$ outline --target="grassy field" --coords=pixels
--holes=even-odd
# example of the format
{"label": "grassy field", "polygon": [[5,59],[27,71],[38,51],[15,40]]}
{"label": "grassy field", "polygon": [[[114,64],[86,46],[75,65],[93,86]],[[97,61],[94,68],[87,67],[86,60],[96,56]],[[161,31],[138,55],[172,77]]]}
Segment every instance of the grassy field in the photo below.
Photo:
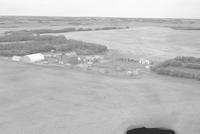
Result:
{"label": "grassy field", "polygon": [[193,56],[200,57],[200,52],[199,54],[200,48],[200,40],[199,35],[200,37],[200,31],[188,31],[174,30],[169,28],[159,27],[137,27],[139,28],[135,28],[123,30],[99,31],[85,32],[83,32],[65,33],[66,38],[68,38],[86,41],[86,42],[99,43],[108,46],[108,48],[115,49],[131,54],[136,57],[143,57],[148,58],[152,60],[164,60],[178,56]]}
{"label": "grassy field", "polygon": [[200,83],[196,81],[184,79],[179,79],[168,77],[159,76],[151,74],[142,77],[138,79],[125,79],[110,77],[106,77],[102,75],[95,74],[89,74],[57,67],[46,67],[28,64],[24,64],[12,62],[5,60],[0,60],[0,105],[0,129],[3,134],[58,134],[77,134],[81,133],[86,134],[122,134],[128,128],[136,126],[157,127],[166,127],[175,130],[177,134],[199,134],[199,128],[200,118],[199,114],[200,110],[199,104],[200,100]]}
{"label": "grassy field", "polygon": [[134,27],[152,26],[173,27],[171,28],[177,27],[181,27],[182,29],[190,27],[190,29],[199,29],[200,27],[200,20],[196,19],[166,19],[142,18],[114,18],[84,17],[40,17],[34,16],[36,17],[20,16],[0,16],[0,35],[4,33],[6,31],[27,30],[38,29],[52,29],[56,30],[57,29],[61,29],[69,27],[93,28],[110,27],[127,27],[125,26]]}
{"label": "grassy field", "polygon": [[[115,77],[97,73],[87,72],[61,67],[13,62],[0,56],[0,134],[81,134],[125,134],[126,130],[135,127],[151,127],[168,128],[173,130],[178,134],[199,134],[200,128],[200,89],[200,82],[195,80],[176,78],[159,75],[149,71],[145,71],[140,77]],[[144,58],[161,61],[179,56],[191,56],[200,57],[200,29],[200,20],[174,19],[150,19],[110,18],[91,18],[43,17],[12,17],[5,16],[0,18],[0,35],[7,31],[46,29],[52,29],[54,31],[68,27],[87,28],[118,27],[125,27],[129,25],[130,29],[113,30],[103,31],[90,31],[67,33],[61,33],[55,35],[65,35],[67,39],[82,40],[82,41],[105,45],[110,49],[114,49],[132,58]],[[20,47],[13,43],[4,43],[0,44],[5,48],[1,50]],[[41,43],[39,47],[35,47],[35,44],[29,44],[32,51],[33,50],[50,44]],[[22,48],[26,48],[25,44],[21,44]],[[121,62],[115,65],[120,66]],[[129,69],[133,69],[132,64]],[[193,73],[197,72],[192,69]],[[115,63],[109,63],[108,65]]]}

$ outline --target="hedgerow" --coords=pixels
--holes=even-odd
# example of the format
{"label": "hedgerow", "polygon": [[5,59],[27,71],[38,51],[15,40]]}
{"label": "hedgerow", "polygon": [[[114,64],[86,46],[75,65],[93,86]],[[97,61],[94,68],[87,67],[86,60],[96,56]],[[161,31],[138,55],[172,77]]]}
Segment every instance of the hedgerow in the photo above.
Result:
{"label": "hedgerow", "polygon": [[[173,59],[167,60],[158,64],[154,66],[151,70],[159,74],[172,76],[176,77],[187,78],[200,80],[200,58],[192,57],[188,57],[180,56],[182,57],[177,57]],[[189,69],[196,70],[194,71],[187,71],[187,68]],[[174,68],[169,68],[172,67]],[[185,67],[186,69],[184,69]]]}

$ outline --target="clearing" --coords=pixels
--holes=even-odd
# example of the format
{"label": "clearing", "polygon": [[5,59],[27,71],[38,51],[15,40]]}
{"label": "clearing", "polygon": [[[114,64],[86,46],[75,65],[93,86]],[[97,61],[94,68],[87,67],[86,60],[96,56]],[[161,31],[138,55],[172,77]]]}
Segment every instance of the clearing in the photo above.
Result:
{"label": "clearing", "polygon": [[[199,134],[200,128],[200,87],[200,82],[195,80],[175,78],[166,76],[161,76],[148,71],[138,77],[119,77],[107,76],[101,73],[86,72],[75,69],[65,68],[54,66],[13,62],[1,57],[0,62],[0,133],[5,134],[125,134],[126,131],[136,128],[166,128],[174,131],[178,134]],[[98,31],[63,33],[67,38],[105,45],[110,49],[118,50],[134,59],[145,58],[152,61],[156,60],[160,61],[180,56],[189,56],[200,57],[200,30],[177,30],[168,27],[181,26],[189,26],[200,27],[199,20],[148,19],[96,18],[60,18],[38,17],[0,17],[1,22],[0,27],[0,36],[6,31],[26,30],[47,28],[58,29],[75,26],[80,27],[92,28],[108,26],[130,26],[130,29],[102,31]],[[119,62],[110,62],[105,64],[95,63],[95,68],[108,68],[125,67],[129,69],[133,67],[137,68],[140,66],[135,63],[125,63]],[[112,55],[108,55],[107,58],[116,58]],[[56,56],[56,64],[59,62]]]}
{"label": "clearing", "polygon": [[189,31],[175,30],[170,28],[162,27],[135,27],[137,28],[118,30],[100,31],[80,32],[66,33],[60,34],[58,35],[62,35],[64,34],[67,38],[85,41],[88,42],[100,44],[105,45],[110,49],[116,49],[121,51],[132,55],[135,57],[140,57],[148,58],[152,60],[164,60],[178,56],[194,56],[199,57],[200,55],[199,53],[200,49],[200,40],[199,35],[200,37],[200,31]]}

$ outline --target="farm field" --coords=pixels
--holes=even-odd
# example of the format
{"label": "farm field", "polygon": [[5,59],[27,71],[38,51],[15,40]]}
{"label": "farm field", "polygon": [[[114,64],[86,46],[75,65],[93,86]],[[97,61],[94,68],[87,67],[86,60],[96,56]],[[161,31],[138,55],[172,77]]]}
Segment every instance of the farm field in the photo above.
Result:
{"label": "farm field", "polygon": [[6,31],[31,30],[32,29],[60,29],[70,27],[92,28],[109,27],[122,27],[126,26],[131,27],[137,27],[152,26],[171,27],[181,29],[186,27],[187,28],[191,28],[195,29],[195,28],[199,29],[200,25],[200,20],[196,19],[165,19],[159,18],[161,19],[149,18],[124,18],[94,17],[53,17],[25,16],[0,16],[0,35],[4,35],[2,34]]}
{"label": "farm field", "polygon": [[116,49],[121,51],[132,55],[135,57],[140,57],[148,58],[152,60],[163,60],[176,57],[177,56],[194,56],[199,57],[200,55],[199,50],[200,52],[200,40],[199,35],[200,37],[200,31],[189,31],[175,30],[170,28],[162,27],[139,27],[135,28],[122,30],[98,31],[86,32],[81,32],[65,33],[66,38],[81,40],[88,42],[97,43],[99,43],[108,46],[108,48],[112,49]]}
{"label": "farm field", "polygon": [[200,118],[199,114],[200,110],[199,104],[200,100],[200,90],[199,92],[200,82],[186,79],[180,79],[149,74],[138,79],[124,79],[112,77],[107,77],[102,75],[85,73],[73,70],[68,70],[57,67],[46,67],[29,64],[22,64],[5,60],[0,60],[0,85],[1,89],[0,102],[1,106],[0,111],[0,127],[1,133],[8,134],[36,134],[76,134],[80,133],[87,134],[123,134],[128,128],[136,126],[157,127],[166,127],[174,130],[179,134],[186,134],[190,133],[195,134],[199,134],[199,128]]}
{"label": "farm field", "polygon": [[[200,59],[200,20],[174,19],[106,18],[52,17],[24,17],[0,16],[0,35],[3,39],[4,32],[8,31],[29,30],[43,29],[57,30],[65,28],[87,28],[124,27],[129,28],[123,29],[92,31],[84,31],[60,33],[43,34],[46,35],[63,35],[60,40],[54,40],[53,36],[46,36],[45,41],[39,42],[27,41],[11,42],[8,37],[8,42],[2,41],[0,49],[3,52],[9,52],[0,57],[0,134],[105,134],[126,134],[127,129],[139,127],[165,128],[174,130],[178,134],[199,134],[200,128],[200,82],[196,80],[159,75],[149,70],[153,65],[178,56],[193,56]],[[31,54],[34,53],[41,53],[45,55],[45,60],[35,63],[14,62],[11,56],[15,55],[22,58],[26,54]],[[197,74],[199,70],[188,68],[169,66],[165,68]],[[149,64],[140,64],[140,57],[149,62]],[[75,58],[80,60],[73,65],[68,62]],[[96,57],[100,57],[99,60],[93,62],[86,60]],[[69,60],[67,56],[69,53],[76,55]],[[105,48],[104,51],[97,53],[100,48]],[[41,37],[42,34],[38,34],[34,39]],[[64,45],[70,46],[68,51]],[[89,65],[90,62],[90,66],[84,68],[84,65]]]}

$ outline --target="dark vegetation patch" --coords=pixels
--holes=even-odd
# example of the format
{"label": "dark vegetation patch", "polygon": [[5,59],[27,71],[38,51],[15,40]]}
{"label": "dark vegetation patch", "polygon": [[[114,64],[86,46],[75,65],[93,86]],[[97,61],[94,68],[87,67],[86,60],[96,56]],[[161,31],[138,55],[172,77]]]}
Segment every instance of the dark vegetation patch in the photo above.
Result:
{"label": "dark vegetation patch", "polygon": [[[31,33],[29,34],[13,34],[5,36],[5,38],[2,37],[2,41],[3,40],[6,42],[13,42],[11,43],[5,43],[7,44],[0,43],[0,55],[3,56],[23,55],[35,53],[44,52],[48,52],[52,50],[65,52],[72,51],[76,52],[78,54],[82,54],[86,55],[93,54],[101,53],[107,51],[107,47],[99,44],[90,43],[74,40],[69,39],[67,40],[64,36],[42,35],[38,35],[36,36]],[[21,41],[29,41],[27,42],[19,42]]]}
{"label": "dark vegetation patch", "polygon": [[191,57],[187,57],[181,56],[173,59],[167,60],[156,65],[152,68],[152,72],[153,71],[159,74],[167,75],[177,77],[187,78],[200,80],[200,58]]}
{"label": "dark vegetation patch", "polygon": [[0,42],[12,42],[27,41],[34,40],[35,38],[34,34],[30,32],[24,30],[24,31],[17,32],[13,32],[8,34],[7,32],[6,35],[2,36],[0,36]]}
{"label": "dark vegetation patch", "polygon": [[68,27],[70,28],[56,29],[41,29],[29,30],[13,31],[9,31],[5,32],[6,35],[11,34],[18,34],[25,33],[40,34],[55,33],[63,33],[70,32],[85,31],[91,31],[106,30],[110,30],[121,29],[130,28],[128,27],[110,27],[94,28],[95,29],[89,28],[78,28]]}
{"label": "dark vegetation patch", "polygon": [[181,26],[175,26],[170,28],[173,28],[171,29],[180,30],[200,30],[200,27],[196,27],[184,26],[185,27]]}
{"label": "dark vegetation patch", "polygon": [[142,128],[137,128],[128,130],[126,133],[127,134],[175,134],[175,131],[168,129],[154,128],[150,128],[140,127]]}

